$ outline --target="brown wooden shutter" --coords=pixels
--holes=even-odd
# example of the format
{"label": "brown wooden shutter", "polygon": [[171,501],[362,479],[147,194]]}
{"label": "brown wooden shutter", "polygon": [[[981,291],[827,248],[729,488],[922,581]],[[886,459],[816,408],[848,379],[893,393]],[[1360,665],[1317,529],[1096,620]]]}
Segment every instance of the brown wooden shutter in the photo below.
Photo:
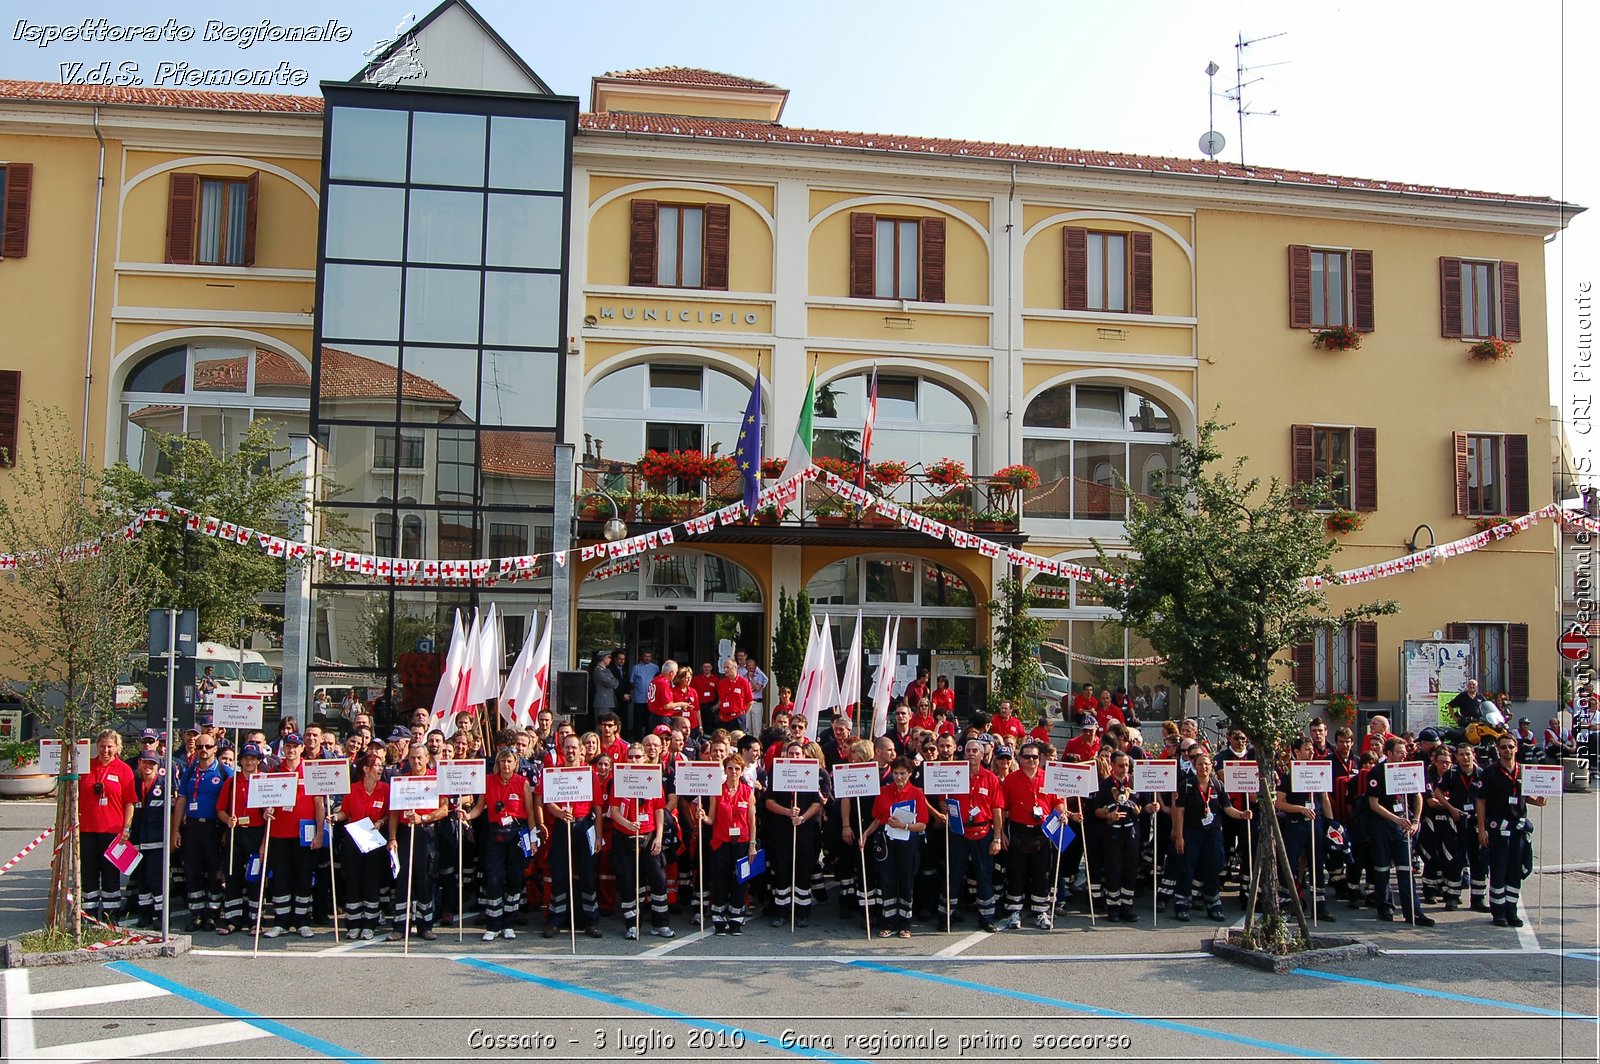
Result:
{"label": "brown wooden shutter", "polygon": [[174,173],[170,176],[166,250],[166,262],[173,264],[193,264],[195,260],[196,232],[196,214],[198,190],[198,177],[193,174]]}
{"label": "brown wooden shutter", "polygon": [[1312,328],[1310,247],[1302,245],[1289,245],[1288,250],[1289,280],[1289,323],[1291,328],[1307,329]]}
{"label": "brown wooden shutter", "polygon": [[1315,654],[1315,642],[1307,640],[1294,645],[1292,649],[1292,673],[1297,699],[1310,700],[1316,696]]}
{"label": "brown wooden shutter", "polygon": [[1354,664],[1355,694],[1358,702],[1374,702],[1378,696],[1378,644],[1377,623],[1372,621],[1362,621],[1354,623],[1355,635],[1355,660]]}
{"label": "brown wooden shutter", "polygon": [[1130,234],[1131,289],[1130,312],[1140,314],[1153,314],[1153,250],[1151,233],[1135,232]]}
{"label": "brown wooden shutter", "polygon": [[1087,240],[1088,230],[1080,227],[1063,227],[1064,249],[1064,309],[1069,310],[1087,310],[1088,299],[1087,288]]}
{"label": "brown wooden shutter", "polygon": [[32,175],[33,167],[31,163],[10,163],[5,165],[6,177],[3,210],[3,221],[0,226],[3,236],[0,240],[0,258],[18,258],[26,256],[28,245]]}
{"label": "brown wooden shutter", "polygon": [[727,290],[729,285],[730,213],[730,204],[710,203],[705,205],[705,262],[703,275],[704,289]]}
{"label": "brown wooden shutter", "polygon": [[0,453],[0,466],[10,467],[15,465],[20,433],[21,404],[20,397],[20,371],[14,370],[0,371]]}
{"label": "brown wooden shutter", "polygon": [[[1445,639],[1452,642],[1464,642],[1470,640],[1470,626],[1462,622],[1449,622],[1445,627]],[[1482,663],[1478,663],[1478,668],[1482,669]]]}
{"label": "brown wooden shutter", "polygon": [[876,295],[875,282],[875,240],[876,216],[872,213],[854,213],[850,214],[850,295],[855,298],[872,298]]}
{"label": "brown wooden shutter", "polygon": [[629,285],[634,286],[654,286],[657,281],[657,222],[658,204],[654,201],[634,199],[631,203],[631,215],[629,253]]}
{"label": "brown wooden shutter", "polygon": [[946,298],[946,219],[927,216],[920,221],[921,263],[920,292],[919,297],[921,301],[943,303]]}
{"label": "brown wooden shutter", "polygon": [[1499,266],[1501,317],[1500,339],[1515,342],[1521,341],[1520,316],[1519,263],[1502,261]]}
{"label": "brown wooden shutter", "polygon": [[242,265],[253,266],[256,258],[257,218],[260,176],[259,172],[253,172],[247,180],[247,204]]}
{"label": "brown wooden shutter", "polygon": [[1525,623],[1512,623],[1507,625],[1507,692],[1513,701],[1526,701],[1529,697],[1529,626]]}
{"label": "brown wooden shutter", "polygon": [[1455,493],[1455,514],[1460,515],[1469,515],[1471,508],[1471,500],[1468,482],[1469,446],[1468,434],[1455,432],[1452,436],[1454,463]]}
{"label": "brown wooden shutter", "polygon": [[1291,425],[1291,484],[1309,484],[1315,479],[1314,468],[1314,435],[1312,426],[1302,425]]}
{"label": "brown wooden shutter", "polygon": [[1368,333],[1375,330],[1373,252],[1369,250],[1352,250],[1351,254],[1352,324],[1357,332]]}
{"label": "brown wooden shutter", "polygon": [[1505,504],[1507,514],[1520,515],[1527,513],[1530,508],[1528,446],[1528,436],[1509,434],[1503,437],[1506,490]]}
{"label": "brown wooden shutter", "polygon": [[1460,269],[1462,260],[1452,257],[1441,257],[1439,261],[1440,281],[1441,336],[1448,338],[1461,337],[1462,298]]}
{"label": "brown wooden shutter", "polygon": [[1357,428],[1353,432],[1354,489],[1352,496],[1354,510],[1358,512],[1372,512],[1377,510],[1378,502],[1376,463],[1376,428]]}

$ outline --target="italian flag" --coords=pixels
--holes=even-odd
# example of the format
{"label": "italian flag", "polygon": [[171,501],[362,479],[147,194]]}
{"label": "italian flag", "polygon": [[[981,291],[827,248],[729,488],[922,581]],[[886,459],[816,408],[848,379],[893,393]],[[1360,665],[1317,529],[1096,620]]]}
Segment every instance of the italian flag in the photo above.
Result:
{"label": "italian flag", "polygon": [[813,446],[813,426],[815,410],[815,369],[813,369],[804,401],[801,408],[794,438],[784,469],[783,479],[787,480],[805,471],[812,464]]}

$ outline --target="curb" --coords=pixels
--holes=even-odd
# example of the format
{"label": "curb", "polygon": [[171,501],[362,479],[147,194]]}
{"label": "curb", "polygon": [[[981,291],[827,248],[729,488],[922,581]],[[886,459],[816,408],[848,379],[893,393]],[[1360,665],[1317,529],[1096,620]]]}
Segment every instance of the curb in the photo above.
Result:
{"label": "curb", "polygon": [[8,941],[0,943],[0,969],[49,967],[88,963],[100,964],[109,961],[137,960],[173,956],[189,952],[191,948],[191,938],[186,935],[173,935],[166,943],[158,942],[106,947],[97,949],[80,949],[56,953],[25,953],[16,942]]}
{"label": "curb", "polygon": [[1298,953],[1281,956],[1235,946],[1227,940],[1231,929],[1220,929],[1214,938],[1202,940],[1201,948],[1222,959],[1281,975],[1306,965],[1348,963],[1372,959],[1380,954],[1378,947],[1368,942],[1347,936],[1314,935],[1311,939],[1312,948]]}

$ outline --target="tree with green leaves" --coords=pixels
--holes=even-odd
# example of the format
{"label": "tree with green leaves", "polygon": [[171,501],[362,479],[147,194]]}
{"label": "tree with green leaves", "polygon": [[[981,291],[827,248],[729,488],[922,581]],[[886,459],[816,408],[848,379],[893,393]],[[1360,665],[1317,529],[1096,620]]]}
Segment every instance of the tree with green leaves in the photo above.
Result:
{"label": "tree with green leaves", "polygon": [[803,667],[811,626],[811,607],[808,593],[803,589],[792,599],[788,597],[786,588],[780,586],[777,619],[774,635],[771,665],[773,687],[797,688]]}
{"label": "tree with green leaves", "polygon": [[[104,471],[107,498],[119,509],[134,512],[158,505],[176,506],[262,532],[285,536],[304,507],[304,481],[285,459],[286,449],[276,442],[274,423],[258,418],[231,449],[220,451],[204,440],[179,435],[153,434],[159,458],[151,475],[120,463]],[[147,528],[138,546],[158,575],[147,605],[151,608],[198,608],[201,638],[234,646],[242,632],[269,622],[260,596],[284,589],[286,562],[251,547],[188,533],[179,520]]]}
{"label": "tree with green leaves", "polygon": [[997,585],[997,597],[987,603],[994,625],[991,646],[991,659],[994,678],[990,699],[992,704],[1010,700],[1016,708],[1025,705],[1027,694],[1042,687],[1045,673],[1038,659],[1039,646],[1056,622],[1032,616],[1030,609],[1040,603],[1020,576],[1013,574],[1002,578]]}
{"label": "tree with green leaves", "polygon": [[1194,443],[1178,437],[1176,469],[1158,484],[1148,502],[1132,492],[1126,532],[1131,555],[1112,555],[1097,541],[1100,565],[1123,580],[1104,585],[1104,600],[1165,659],[1164,672],[1174,685],[1198,688],[1254,746],[1261,777],[1256,856],[1245,927],[1248,944],[1279,953],[1302,947],[1310,939],[1305,914],[1293,890],[1293,929],[1279,904],[1279,885],[1293,879],[1275,815],[1275,754],[1304,729],[1304,716],[1291,683],[1280,677],[1287,650],[1323,629],[1398,610],[1394,602],[1380,601],[1333,610],[1321,588],[1338,584],[1332,562],[1340,545],[1326,534],[1322,511],[1331,498],[1328,481],[1297,485],[1245,477],[1245,457],[1226,462],[1216,439],[1227,428],[1212,418],[1202,426]]}
{"label": "tree with green leaves", "polygon": [[55,833],[62,845],[52,857],[45,930],[81,941],[81,857],[78,839],[78,781],[72,752],[78,739],[90,737],[113,720],[117,675],[147,642],[145,604],[154,575],[139,541],[121,534],[134,514],[108,504],[98,472],[80,459],[66,417],[58,410],[30,411],[23,433],[27,443],[8,475],[8,493],[0,498],[0,551],[18,556],[17,568],[0,579],[0,609],[7,621],[0,629],[0,645],[21,681],[12,684],[41,731],[62,739],[63,759],[58,778]]}

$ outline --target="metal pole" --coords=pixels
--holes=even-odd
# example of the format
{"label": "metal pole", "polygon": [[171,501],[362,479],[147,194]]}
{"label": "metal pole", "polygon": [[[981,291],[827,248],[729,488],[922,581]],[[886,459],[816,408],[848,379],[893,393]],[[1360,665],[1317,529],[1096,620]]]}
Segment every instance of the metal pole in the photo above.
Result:
{"label": "metal pole", "polygon": [[[1049,893],[1049,910],[1047,910],[1046,918],[1053,929],[1053,920],[1056,903],[1056,896],[1059,889],[1059,877],[1064,849],[1060,845],[1056,845],[1057,853]],[[1060,817],[1060,823],[1063,833],[1067,827],[1067,822],[1064,807]]]}
{"label": "metal pole", "polygon": [[867,936],[870,942],[872,937],[870,921],[870,895],[867,877],[867,864],[865,847],[860,844],[862,827],[860,809],[860,799],[856,797],[853,801],[857,829],[858,849],[860,853],[862,876],[862,887],[861,896]]}
{"label": "metal pole", "polygon": [[[167,649],[168,668],[165,721],[167,740],[163,783],[171,800],[173,790],[173,746],[175,685],[177,680],[176,659],[177,611],[169,609]],[[171,880],[172,830],[172,816],[169,808],[163,816],[162,878],[163,890],[161,921],[161,936],[163,943],[170,941],[170,917],[172,894]],[[64,751],[63,757],[71,755],[74,751]]]}
{"label": "metal pole", "polygon": [[252,953],[253,958],[258,954],[265,899],[265,888],[267,880],[267,864],[270,842],[271,819],[269,816],[260,854],[258,900],[254,932],[254,943]]}
{"label": "metal pole", "polygon": [[411,814],[413,819],[409,827],[406,898],[404,916],[404,928],[403,953],[408,955],[411,930],[414,882],[416,811],[412,809]]}
{"label": "metal pole", "polygon": [[[567,822],[568,848],[567,860],[568,870],[568,886],[569,924],[571,940],[571,954],[576,955],[576,910],[577,900],[574,884],[574,865],[575,849],[573,829],[574,821],[570,818]],[[569,815],[572,811],[569,803],[568,809]]]}
{"label": "metal pole", "polygon": [[[1097,926],[1092,881],[1089,851],[1085,838],[1084,853],[1084,867],[1090,919],[1092,927]],[[1078,795],[1077,800],[1080,819],[1080,825],[1083,825],[1083,814],[1082,797]]]}
{"label": "metal pole", "polygon": [[945,838],[945,876],[947,892],[946,913],[946,934],[952,933],[952,913],[954,901],[950,884],[951,875],[950,844],[951,827],[947,809],[944,834]]}
{"label": "metal pole", "polygon": [[[330,815],[325,822],[328,828],[328,836],[326,846],[329,858],[329,881],[333,931],[336,945],[340,942],[339,909],[337,898],[337,874],[334,857],[334,850],[337,834],[332,828],[333,821]],[[318,830],[322,829],[323,825],[319,823]]]}
{"label": "metal pole", "polygon": [[1318,838],[1317,833],[1317,795],[1312,793],[1311,798],[1312,817],[1311,823],[1310,864],[1311,874],[1310,893],[1312,901],[1312,921],[1313,927],[1318,927],[1318,897],[1320,886],[1317,874],[1317,860],[1316,855]]}

